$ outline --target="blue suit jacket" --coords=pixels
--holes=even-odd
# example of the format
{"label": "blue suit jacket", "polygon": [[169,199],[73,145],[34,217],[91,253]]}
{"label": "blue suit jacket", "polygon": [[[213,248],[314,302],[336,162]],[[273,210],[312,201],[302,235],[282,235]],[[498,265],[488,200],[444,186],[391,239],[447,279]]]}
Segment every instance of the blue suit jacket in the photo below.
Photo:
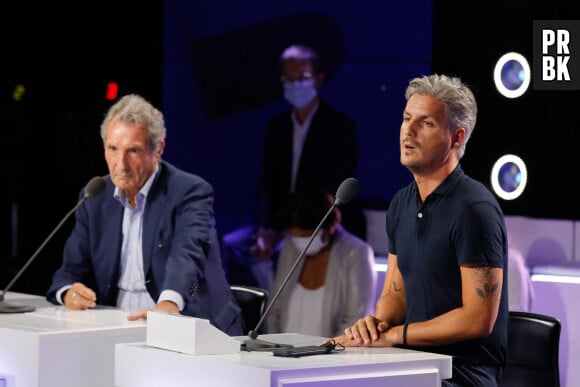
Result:
{"label": "blue suit jacket", "polygon": [[[222,266],[213,210],[213,187],[201,177],[184,172],[163,161],[159,165],[160,171],[153,183],[147,198],[143,221],[143,264],[147,289],[153,300],[157,300],[162,290],[170,289],[181,294],[185,302],[182,314],[207,319],[216,327],[231,335],[243,335],[241,311],[231,292]],[[47,300],[57,304],[55,295],[59,288],[77,281],[85,283],[97,293],[97,304],[115,306],[117,301],[122,234],[123,207],[113,196],[115,188],[109,176],[105,176],[106,188],[103,194],[87,200],[77,209],[75,226],[65,245],[62,265],[54,274],[52,283],[47,293]]]}

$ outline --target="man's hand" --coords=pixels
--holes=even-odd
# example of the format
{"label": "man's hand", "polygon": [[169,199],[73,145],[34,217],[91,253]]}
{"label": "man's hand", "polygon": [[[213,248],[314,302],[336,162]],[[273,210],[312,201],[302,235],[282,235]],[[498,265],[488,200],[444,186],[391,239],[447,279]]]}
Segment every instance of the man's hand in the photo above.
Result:
{"label": "man's hand", "polygon": [[71,288],[67,290],[64,296],[63,302],[66,308],[70,310],[83,310],[97,306],[96,305],[96,295],[94,291],[83,284],[78,282],[72,284]]}
{"label": "man's hand", "polygon": [[156,305],[151,308],[142,310],[126,316],[129,321],[134,321],[140,319],[147,319],[147,311],[157,311],[174,314],[180,314],[178,306],[173,302],[165,300],[160,302]]}
{"label": "man's hand", "polygon": [[372,346],[380,340],[380,334],[387,331],[389,329],[389,325],[385,322],[373,316],[367,316],[360,319],[352,326],[345,329],[343,339],[346,343],[340,343],[346,346]]}

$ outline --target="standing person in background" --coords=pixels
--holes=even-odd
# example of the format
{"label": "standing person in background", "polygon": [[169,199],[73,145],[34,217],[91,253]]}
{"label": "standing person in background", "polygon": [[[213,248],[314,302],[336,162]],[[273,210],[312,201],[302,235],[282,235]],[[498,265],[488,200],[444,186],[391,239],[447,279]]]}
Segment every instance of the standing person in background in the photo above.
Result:
{"label": "standing person in background", "polygon": [[508,239],[502,211],[496,200],[485,186],[464,173],[459,163],[476,123],[477,105],[473,92],[458,78],[441,75],[430,75],[411,80],[404,94],[407,101],[400,130],[400,162],[413,174],[414,182],[398,191],[391,201],[387,212],[388,266],[383,289],[374,314],[360,319],[335,340],[346,346],[390,346],[399,345],[453,356],[452,379],[442,381],[442,386],[496,386],[506,362],[507,351],[508,297]]}
{"label": "standing person in background", "polygon": [[[224,239],[226,259],[225,265],[229,266],[230,282],[243,283],[268,289],[271,285],[265,279],[273,269],[272,258],[282,237],[281,228],[277,218],[281,206],[292,191],[316,187],[327,192],[334,192],[344,179],[355,175],[359,155],[356,125],[350,117],[332,107],[321,98],[320,92],[326,77],[319,55],[310,47],[302,45],[291,45],[281,53],[279,65],[285,98],[292,106],[291,110],[276,115],[270,119],[266,131],[263,151],[261,176],[256,195],[257,210],[254,223],[225,235]],[[355,200],[343,207],[344,227],[364,239],[366,234],[366,224],[362,211]],[[244,270],[250,271],[249,278],[232,277]]]}
{"label": "standing person in background", "polygon": [[[369,244],[344,229],[341,225],[341,211],[335,207],[325,221],[316,235],[299,265],[289,279],[278,300],[272,307],[267,324],[267,332],[272,333],[287,333],[294,332],[317,336],[332,337],[341,333],[354,322],[372,312],[376,286],[376,273],[374,269],[374,252]],[[305,190],[292,193],[281,215],[285,235],[279,256],[273,291],[277,293],[317,227],[334,203],[333,197],[328,193],[318,190]]]}
{"label": "standing person in background", "polygon": [[56,304],[64,304],[68,310],[82,310],[100,305],[116,306],[130,313],[128,320],[146,319],[148,310],[193,316],[210,320],[213,325],[231,335],[241,335],[243,327],[241,311],[230,290],[222,266],[213,210],[214,192],[210,184],[200,177],[180,170],[161,159],[165,146],[166,130],[162,113],[139,95],[127,95],[111,106],[101,126],[101,133],[109,175],[104,177],[106,184],[104,193],[83,203],[76,212],[76,224],[65,245],[62,265],[54,274],[52,284],[47,293],[47,299]]}

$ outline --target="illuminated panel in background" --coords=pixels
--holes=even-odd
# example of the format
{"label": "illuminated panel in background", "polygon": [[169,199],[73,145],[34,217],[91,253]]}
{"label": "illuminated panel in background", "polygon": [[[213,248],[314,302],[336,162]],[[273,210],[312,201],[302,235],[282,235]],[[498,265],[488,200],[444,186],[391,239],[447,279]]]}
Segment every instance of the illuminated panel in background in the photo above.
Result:
{"label": "illuminated panel in background", "polygon": [[567,283],[571,283],[580,284],[580,277],[561,275],[537,274],[531,275],[532,281],[539,282],[548,282]]}
{"label": "illuminated panel in background", "polygon": [[497,90],[504,96],[508,98],[515,98],[519,97],[525,93],[529,87],[531,75],[530,67],[528,61],[520,53],[510,52],[503,55],[497,62],[494,69],[494,80]]}
{"label": "illuminated panel in background", "polygon": [[387,259],[386,257],[382,257],[376,256],[375,259],[374,270],[378,272],[386,272],[387,270]]}
{"label": "illuminated panel in background", "polygon": [[576,266],[537,266],[532,269],[531,277],[533,281],[538,282],[568,283],[576,284],[580,284],[580,267]]}
{"label": "illuminated panel in background", "polygon": [[499,158],[495,163],[492,169],[491,176],[491,181],[492,187],[496,195],[505,200],[512,200],[518,198],[524,191],[527,181],[527,169],[525,163],[519,156],[508,154]]}

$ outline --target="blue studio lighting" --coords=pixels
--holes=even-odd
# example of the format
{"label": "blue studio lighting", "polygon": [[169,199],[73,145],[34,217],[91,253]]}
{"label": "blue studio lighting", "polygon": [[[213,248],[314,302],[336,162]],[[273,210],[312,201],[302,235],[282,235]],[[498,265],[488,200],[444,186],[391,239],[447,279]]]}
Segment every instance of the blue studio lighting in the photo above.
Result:
{"label": "blue studio lighting", "polygon": [[518,53],[514,52],[510,52],[503,55],[496,63],[494,70],[494,82],[497,90],[504,96],[508,98],[515,98],[519,97],[525,93],[530,85],[531,73],[529,64],[525,57]]}

